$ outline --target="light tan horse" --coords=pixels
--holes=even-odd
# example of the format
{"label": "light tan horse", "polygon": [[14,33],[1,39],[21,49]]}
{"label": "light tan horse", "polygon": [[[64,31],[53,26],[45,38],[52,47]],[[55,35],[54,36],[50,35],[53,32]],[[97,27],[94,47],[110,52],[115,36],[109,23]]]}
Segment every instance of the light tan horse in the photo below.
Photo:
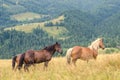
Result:
{"label": "light tan horse", "polygon": [[79,46],[75,46],[72,48],[68,49],[68,50],[66,54],[67,59],[67,63],[70,64],[71,60],[72,57],[72,62],[76,67],[76,64],[75,64],[78,58],[79,59],[86,60],[88,63],[89,59],[95,58],[93,59],[96,59],[98,54],[98,49],[100,48],[104,49],[105,47],[103,43],[103,39],[102,38],[98,38],[98,39],[92,42],[90,46],[86,47]]}

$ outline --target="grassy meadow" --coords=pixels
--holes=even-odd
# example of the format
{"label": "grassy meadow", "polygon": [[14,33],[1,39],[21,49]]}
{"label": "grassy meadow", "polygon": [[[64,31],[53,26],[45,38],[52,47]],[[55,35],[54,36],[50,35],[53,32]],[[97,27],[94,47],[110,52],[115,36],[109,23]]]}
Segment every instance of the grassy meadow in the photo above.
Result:
{"label": "grassy meadow", "polygon": [[[13,30],[14,29],[18,31],[23,31],[27,33],[29,33],[33,31],[33,29],[38,28],[38,27],[42,29],[44,31],[50,35],[48,36],[53,36],[54,38],[58,37],[57,38],[62,34],[66,33],[69,31],[63,26],[58,26],[46,27],[45,24],[51,22],[54,24],[59,23],[64,20],[64,15],[62,15],[54,19],[48,21],[37,23],[32,23],[26,24],[18,25],[11,27],[3,29],[6,30]],[[19,20],[23,20],[23,18],[27,19],[25,18],[32,15],[35,15],[31,17],[37,16],[39,15],[32,13],[30,13],[26,12],[28,13],[23,13],[16,15],[12,16],[12,18],[19,19]],[[24,15],[29,15],[25,17],[24,16]],[[23,16],[21,17],[17,15],[19,15]],[[65,38],[61,36],[63,39]],[[58,27],[60,28],[57,28]]]}
{"label": "grassy meadow", "polygon": [[13,71],[11,67],[11,60],[0,60],[0,80],[120,80],[120,53],[116,53],[114,54],[99,54],[97,58],[97,60],[91,60],[87,63],[86,61],[78,60],[77,63],[77,67],[73,67],[72,65],[67,65],[66,62],[66,58],[64,57],[52,58],[52,59],[49,64],[47,70],[43,70],[43,63],[39,64],[36,64],[34,68],[32,65],[29,69],[31,71],[27,72],[24,72],[24,70],[18,71]]}
{"label": "grassy meadow", "polygon": [[[45,24],[51,22],[54,24],[59,23],[64,20],[64,15],[62,15],[54,19],[48,21],[37,23],[32,23],[26,24],[18,25],[11,27],[3,29],[5,30],[9,30],[14,29],[18,31],[23,31],[28,33],[29,32],[30,32],[35,28],[39,27],[43,29],[45,28]],[[19,17],[18,19],[20,19]],[[27,12],[27,14],[28,14],[28,13]],[[30,13],[29,12],[29,14],[30,14]]]}
{"label": "grassy meadow", "polygon": [[43,15],[38,14],[30,12],[25,12],[27,13],[22,13],[14,15],[11,16],[11,18],[16,20],[19,21],[24,21],[31,20],[39,18],[41,18]]}

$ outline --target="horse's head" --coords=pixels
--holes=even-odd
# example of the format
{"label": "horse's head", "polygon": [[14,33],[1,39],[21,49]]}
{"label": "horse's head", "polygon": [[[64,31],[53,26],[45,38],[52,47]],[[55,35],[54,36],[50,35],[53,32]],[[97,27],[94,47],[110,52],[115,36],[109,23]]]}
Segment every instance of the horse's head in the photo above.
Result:
{"label": "horse's head", "polygon": [[99,40],[99,47],[103,49],[105,49],[104,42],[103,44],[103,39],[101,37]]}
{"label": "horse's head", "polygon": [[103,41],[103,39],[101,38],[96,39],[98,40],[93,41],[89,47],[90,48],[94,50],[98,50],[100,48],[104,49],[105,47]]}
{"label": "horse's head", "polygon": [[63,51],[62,50],[61,46],[57,41],[55,44],[55,50],[60,53],[62,54]]}

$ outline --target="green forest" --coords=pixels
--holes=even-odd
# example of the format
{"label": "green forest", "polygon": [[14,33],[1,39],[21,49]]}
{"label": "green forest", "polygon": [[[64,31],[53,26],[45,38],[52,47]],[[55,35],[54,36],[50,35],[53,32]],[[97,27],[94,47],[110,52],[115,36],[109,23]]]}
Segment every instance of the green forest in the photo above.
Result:
{"label": "green forest", "polygon": [[[61,1],[55,0],[0,0],[0,59],[5,58],[11,58],[17,54],[23,53],[27,50],[31,49],[38,50],[43,48],[46,46],[54,44],[55,42],[59,42],[64,50],[64,54],[61,56],[65,56],[65,53],[67,49],[76,45],[84,46],[87,47],[91,42],[100,37],[104,38],[104,43],[107,49],[108,48],[115,48],[120,45],[120,1],[118,0],[88,0],[59,0]],[[28,25],[36,23],[40,23],[44,22],[47,24],[42,25],[38,25],[30,32],[22,31],[14,29],[8,30],[5,29],[7,28],[19,26]],[[54,23],[55,19],[63,14],[64,16],[64,20],[60,20],[59,22]],[[32,17],[35,15],[41,15],[37,17]],[[64,28],[65,29],[60,32],[59,31],[59,30]],[[30,26],[27,26],[26,30],[30,28]],[[56,35],[53,35],[55,33],[60,33]],[[17,16],[21,14],[21,17]],[[49,23],[46,23],[46,21],[49,21]],[[52,35],[49,33],[50,32],[52,32]],[[28,15],[24,15],[27,13]],[[28,18],[24,17],[28,16]],[[29,11],[30,14],[28,14]],[[51,31],[48,30],[50,29]],[[56,30],[51,30],[54,29]]]}

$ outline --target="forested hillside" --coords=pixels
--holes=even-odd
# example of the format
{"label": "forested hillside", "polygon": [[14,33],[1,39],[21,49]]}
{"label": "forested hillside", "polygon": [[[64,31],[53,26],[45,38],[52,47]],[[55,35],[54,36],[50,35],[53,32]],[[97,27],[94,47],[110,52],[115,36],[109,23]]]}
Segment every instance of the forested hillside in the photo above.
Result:
{"label": "forested hillside", "polygon": [[37,50],[42,49],[46,46],[53,44],[57,41],[44,32],[44,31],[39,28],[35,28],[37,29],[34,29],[32,33],[28,33],[27,35],[27,33],[13,30],[9,31],[5,31],[1,32],[0,37],[0,58],[9,58],[15,55],[16,54],[22,53],[27,50],[30,49],[35,49]]}
{"label": "forested hillside", "polygon": [[71,35],[71,37],[68,41],[77,43],[78,44],[82,44],[87,46],[89,44],[87,43],[93,40],[98,37],[103,37],[105,42],[106,47],[115,47],[119,45],[120,45],[120,22],[119,17],[120,19],[120,14],[119,12],[113,15],[108,18],[104,19],[104,20],[99,22],[99,24],[96,24],[96,20],[97,21],[96,17],[93,16],[86,13],[82,13],[81,11],[71,11],[65,14],[69,14],[65,16],[67,17],[66,18],[65,20],[66,24],[65,22],[65,27],[70,31],[69,35]]}
{"label": "forested hillside", "polygon": [[[63,50],[64,48],[64,54],[62,55],[65,55],[66,49],[67,49],[76,45],[86,46],[90,45],[91,41],[95,40],[96,38],[100,37],[104,38],[105,46],[108,47],[113,47],[120,46],[120,0],[68,0],[0,0],[0,58],[10,58],[15,55],[19,53],[22,53],[29,49],[38,49],[36,50],[43,48],[48,45],[50,45],[56,42],[57,40],[60,44],[61,43]],[[16,29],[7,29],[10,28],[13,27]],[[18,29],[15,28],[17,27]]]}

